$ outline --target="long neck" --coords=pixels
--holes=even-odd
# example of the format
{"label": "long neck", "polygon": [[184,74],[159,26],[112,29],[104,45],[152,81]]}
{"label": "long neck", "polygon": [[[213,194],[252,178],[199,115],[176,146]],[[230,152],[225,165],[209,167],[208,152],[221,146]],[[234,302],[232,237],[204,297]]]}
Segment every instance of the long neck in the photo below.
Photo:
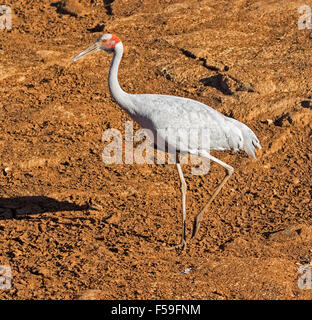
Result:
{"label": "long neck", "polygon": [[109,71],[108,82],[109,88],[111,95],[119,105],[123,108],[127,110],[128,108],[128,94],[124,91],[122,89],[119,84],[118,79],[118,71],[120,63],[123,53],[123,46],[121,42],[119,42],[115,47],[114,54],[111,66]]}

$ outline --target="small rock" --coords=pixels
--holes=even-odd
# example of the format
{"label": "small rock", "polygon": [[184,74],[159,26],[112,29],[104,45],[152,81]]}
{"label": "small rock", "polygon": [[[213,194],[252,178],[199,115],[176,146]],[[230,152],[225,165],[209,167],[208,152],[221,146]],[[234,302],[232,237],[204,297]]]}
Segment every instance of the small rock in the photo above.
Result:
{"label": "small rock", "polygon": [[91,9],[81,4],[76,0],[64,0],[59,2],[58,1],[55,5],[57,8],[57,12],[63,14],[68,14],[75,17],[87,15],[91,13]]}
{"label": "small rock", "polygon": [[189,273],[192,269],[192,267],[189,267],[187,268],[183,271],[180,273],[185,274]]}
{"label": "small rock", "polygon": [[294,184],[296,185],[300,183],[300,179],[297,177],[293,177],[292,179]]}
{"label": "small rock", "polygon": [[99,296],[101,292],[101,290],[95,290],[90,289],[85,291],[75,299],[80,300],[99,300],[100,298]]}

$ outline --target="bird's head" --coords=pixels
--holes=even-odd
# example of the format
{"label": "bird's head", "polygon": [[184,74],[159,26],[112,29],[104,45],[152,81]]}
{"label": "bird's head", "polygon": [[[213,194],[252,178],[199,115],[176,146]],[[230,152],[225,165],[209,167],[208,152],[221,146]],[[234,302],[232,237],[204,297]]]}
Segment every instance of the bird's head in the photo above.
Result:
{"label": "bird's head", "polygon": [[105,50],[105,51],[110,53],[114,51],[116,45],[122,41],[116,36],[112,34],[104,34],[99,37],[97,41],[81,52],[73,58],[72,57],[72,61],[76,61],[87,55],[97,52],[101,50]]}

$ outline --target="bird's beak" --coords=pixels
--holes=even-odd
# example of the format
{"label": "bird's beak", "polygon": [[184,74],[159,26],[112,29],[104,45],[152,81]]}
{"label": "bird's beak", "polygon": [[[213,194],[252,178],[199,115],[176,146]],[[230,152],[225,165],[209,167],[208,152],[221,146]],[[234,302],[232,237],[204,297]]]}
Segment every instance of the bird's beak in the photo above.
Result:
{"label": "bird's beak", "polygon": [[98,42],[95,42],[95,43],[91,45],[83,51],[81,52],[73,58],[72,57],[72,61],[76,61],[82,58],[87,55],[94,53],[100,50],[100,46]]}

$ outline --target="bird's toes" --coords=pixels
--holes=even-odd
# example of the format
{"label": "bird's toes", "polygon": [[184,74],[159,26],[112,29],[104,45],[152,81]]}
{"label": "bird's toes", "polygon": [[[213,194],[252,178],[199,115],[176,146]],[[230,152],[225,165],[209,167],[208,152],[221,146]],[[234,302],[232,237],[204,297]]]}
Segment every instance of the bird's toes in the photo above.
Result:
{"label": "bird's toes", "polygon": [[185,239],[182,239],[180,243],[176,245],[170,247],[166,247],[165,250],[169,250],[178,249],[184,250],[186,249],[186,245],[187,243]]}

